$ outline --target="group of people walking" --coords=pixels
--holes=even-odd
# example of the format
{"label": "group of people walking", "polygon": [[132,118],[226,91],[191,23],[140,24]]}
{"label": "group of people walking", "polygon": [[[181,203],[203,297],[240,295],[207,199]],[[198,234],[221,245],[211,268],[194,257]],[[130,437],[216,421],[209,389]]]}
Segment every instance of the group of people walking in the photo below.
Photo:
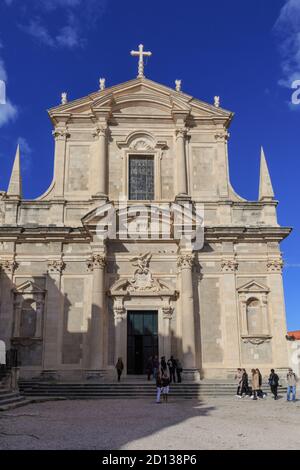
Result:
{"label": "group of people walking", "polygon": [[[182,379],[181,375],[182,373],[182,366],[180,361],[172,356],[166,361],[165,356],[162,356],[160,362],[157,356],[152,356],[148,359],[146,367],[147,379],[151,381],[151,376],[156,382],[156,387],[157,391],[156,398],[156,403],[160,403],[161,394],[164,402],[167,403],[168,399],[169,389],[170,383],[181,383]],[[120,382],[121,377],[124,367],[124,365],[121,357],[119,357],[116,366],[118,382]]]}
{"label": "group of people walking", "polygon": [[146,370],[147,372],[147,379],[151,381],[151,375],[155,381],[158,373],[161,372],[161,376],[162,375],[168,374],[171,383],[176,383],[176,380],[179,384],[182,380],[181,376],[182,370],[182,366],[179,360],[171,356],[167,362],[165,356],[162,356],[160,362],[157,356],[151,357],[148,358]]}
{"label": "group of people walking", "polygon": [[[266,394],[262,389],[262,375],[259,369],[251,369],[251,373],[250,380],[246,370],[238,367],[235,378],[237,381],[237,389],[236,396],[240,398],[246,397],[248,396],[255,400],[259,398],[265,398]],[[290,397],[292,393],[292,401],[296,401],[296,384],[298,379],[292,369],[289,369],[287,376],[287,401],[291,401]],[[278,399],[279,376],[276,374],[274,369],[271,369],[268,381],[274,400]],[[251,384],[250,386],[249,381]]]}
{"label": "group of people walking", "polygon": [[[161,394],[163,396],[163,400],[166,404],[168,400],[169,388],[170,383],[176,383],[176,378],[177,376],[177,382],[181,384],[182,378],[181,380],[182,367],[180,361],[172,356],[167,362],[165,356],[162,356],[159,364],[157,356],[153,357],[149,358],[148,364],[149,368],[147,369],[148,375],[148,381],[151,377],[151,374],[156,381],[156,387],[157,391],[156,398],[156,403],[160,403]],[[151,364],[153,365],[151,369]]]}

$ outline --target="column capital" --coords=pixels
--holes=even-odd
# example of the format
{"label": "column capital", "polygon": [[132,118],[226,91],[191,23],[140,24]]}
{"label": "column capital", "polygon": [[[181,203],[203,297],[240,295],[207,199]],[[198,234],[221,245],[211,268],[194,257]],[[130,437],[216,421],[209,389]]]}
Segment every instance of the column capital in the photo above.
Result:
{"label": "column capital", "polygon": [[105,254],[101,253],[95,253],[97,254],[93,254],[90,258],[88,258],[86,262],[88,270],[90,271],[94,271],[94,269],[104,269],[106,265],[106,258]]}
{"label": "column capital", "polygon": [[222,272],[228,273],[232,273],[238,270],[238,267],[239,263],[234,259],[223,259],[221,263],[221,268]]}
{"label": "column capital", "polygon": [[282,258],[278,258],[276,259],[269,259],[267,262],[267,268],[268,272],[279,273],[281,273],[284,265]]}
{"label": "column capital", "polygon": [[102,124],[98,126],[94,129],[94,130],[92,134],[95,140],[99,139],[99,137],[106,137],[108,132],[108,128],[107,124]]}
{"label": "column capital", "polygon": [[60,259],[56,260],[49,260],[47,264],[48,267],[47,272],[48,270],[48,274],[61,274],[63,270],[64,270],[66,265],[65,266],[65,262]]}
{"label": "column capital", "polygon": [[70,133],[69,133],[67,128],[59,128],[61,129],[56,129],[52,131],[52,135],[53,135],[56,141],[63,140],[65,140],[70,137]]}
{"label": "column capital", "polygon": [[177,265],[180,270],[185,269],[190,269],[193,267],[194,259],[194,254],[192,253],[180,253],[177,259]]}
{"label": "column capital", "polygon": [[1,269],[5,272],[11,274],[13,274],[18,267],[19,266],[17,262],[13,259],[11,260],[7,259],[7,260],[0,261],[0,269]]}
{"label": "column capital", "polygon": [[113,308],[114,316],[114,320],[117,321],[121,320],[120,321],[125,319],[127,315],[126,309],[122,306],[119,305]]}
{"label": "column capital", "polygon": [[222,131],[216,132],[215,136],[215,140],[218,142],[227,142],[230,136],[230,133],[226,130]]}
{"label": "column capital", "polygon": [[171,320],[173,316],[174,308],[168,305],[162,307],[163,319]]}
{"label": "column capital", "polygon": [[186,127],[179,127],[181,128],[176,128],[175,133],[177,139],[180,138],[185,138],[187,134],[188,130]]}

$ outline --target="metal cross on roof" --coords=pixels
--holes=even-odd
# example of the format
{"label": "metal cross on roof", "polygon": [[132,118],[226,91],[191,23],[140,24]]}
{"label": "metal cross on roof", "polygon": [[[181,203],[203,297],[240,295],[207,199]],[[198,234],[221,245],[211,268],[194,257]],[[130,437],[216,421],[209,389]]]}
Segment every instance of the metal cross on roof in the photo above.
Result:
{"label": "metal cross on roof", "polygon": [[148,57],[152,55],[152,52],[148,51],[144,51],[143,48],[144,48],[143,44],[140,44],[139,46],[139,50],[137,51],[132,50],[131,53],[132,56],[137,56],[139,57],[138,68],[138,78],[140,78],[144,77],[144,56],[148,56]]}

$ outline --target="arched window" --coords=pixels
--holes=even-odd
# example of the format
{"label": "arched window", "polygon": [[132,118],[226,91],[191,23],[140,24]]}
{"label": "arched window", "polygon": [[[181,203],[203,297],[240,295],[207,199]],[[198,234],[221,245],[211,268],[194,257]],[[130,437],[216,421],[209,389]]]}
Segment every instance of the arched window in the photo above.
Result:
{"label": "arched window", "polygon": [[250,298],[247,302],[247,320],[248,334],[250,335],[257,334],[261,334],[262,332],[262,322],[261,307],[260,302],[258,299],[254,298]]}
{"label": "arched window", "polygon": [[36,302],[32,299],[27,299],[23,301],[22,305],[20,323],[20,337],[34,337],[36,333],[37,319]]}

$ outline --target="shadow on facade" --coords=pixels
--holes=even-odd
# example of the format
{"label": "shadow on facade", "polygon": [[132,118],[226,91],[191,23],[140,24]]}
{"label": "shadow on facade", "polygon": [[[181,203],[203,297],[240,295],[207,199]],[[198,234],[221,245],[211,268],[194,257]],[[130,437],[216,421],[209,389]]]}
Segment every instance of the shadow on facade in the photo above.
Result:
{"label": "shadow on facade", "polygon": [[[21,372],[26,369],[25,378],[38,377],[43,370],[59,372],[57,376],[58,380],[69,380],[74,372],[74,378],[85,379],[84,373],[91,369],[90,365],[93,358],[93,351],[91,345],[93,318],[84,318],[84,300],[80,292],[69,278],[69,285],[64,280],[64,294],[59,283],[60,275],[44,275],[28,277],[18,275],[14,284],[10,276],[2,270],[1,282],[0,339],[5,341],[6,349],[17,351],[18,364],[21,368]],[[99,346],[102,341],[102,361],[99,365],[99,369],[107,368],[110,372],[110,376],[115,377],[114,369],[117,357],[114,312],[109,298],[107,312],[102,312],[92,307],[91,311],[103,317],[101,338],[99,336]],[[182,353],[182,339],[175,334],[175,323],[170,329],[169,336],[158,330],[157,334],[159,347],[157,354],[159,358],[164,355],[167,359],[172,355],[184,363],[184,357]],[[201,362],[201,343],[196,340],[196,355],[199,370]],[[197,286],[195,281],[194,292],[195,312],[199,309],[199,302]],[[196,331],[200,331],[200,320],[195,313],[195,327]],[[127,367],[127,344],[123,354],[123,359]],[[150,338],[152,331],[147,331],[144,335]],[[114,274],[118,274],[118,265],[114,263],[117,270]],[[149,348],[147,355],[154,355],[156,351],[151,354]],[[193,352],[189,350],[185,353],[189,355]],[[126,316],[122,321],[127,323]],[[149,358],[144,357],[144,363]],[[127,325],[123,330],[127,331]],[[162,320],[166,322],[171,320]]]}

